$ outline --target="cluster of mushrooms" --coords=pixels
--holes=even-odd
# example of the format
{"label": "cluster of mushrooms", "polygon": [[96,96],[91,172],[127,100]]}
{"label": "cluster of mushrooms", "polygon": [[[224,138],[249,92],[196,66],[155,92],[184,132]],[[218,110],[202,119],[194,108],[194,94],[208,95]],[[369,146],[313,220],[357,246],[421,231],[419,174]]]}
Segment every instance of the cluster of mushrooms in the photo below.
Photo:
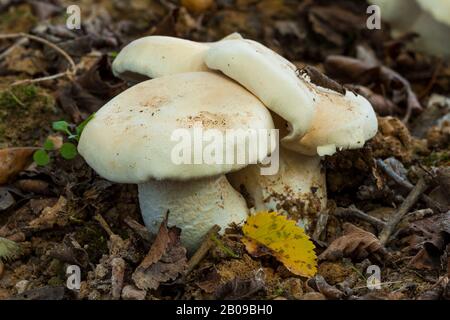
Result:
{"label": "cluster of mushrooms", "polygon": [[[191,252],[197,248],[212,225],[219,225],[223,230],[232,223],[240,224],[253,212],[264,210],[275,210],[295,218],[307,231],[318,212],[325,208],[327,199],[325,173],[321,165],[321,157],[345,149],[359,148],[377,133],[377,119],[372,107],[366,99],[348,90],[337,91],[314,84],[307,73],[299,72],[294,64],[258,42],[242,38],[239,34],[233,34],[217,42],[201,43],[172,37],[150,36],[133,41],[120,52],[113,64],[113,71],[116,76],[136,84],[114,98],[102,107],[84,129],[78,147],[80,153],[91,167],[101,176],[114,182],[138,184],[140,208],[146,226],[151,233],[156,234],[160,224],[169,211],[168,224],[182,228],[181,241]],[[279,172],[273,175],[260,175],[261,163],[221,164],[176,164],[171,161],[171,151],[177,142],[171,140],[171,133],[178,128],[193,130],[194,121],[205,127],[219,130],[236,129],[280,129]],[[254,155],[260,161],[275,150],[270,146]]]}

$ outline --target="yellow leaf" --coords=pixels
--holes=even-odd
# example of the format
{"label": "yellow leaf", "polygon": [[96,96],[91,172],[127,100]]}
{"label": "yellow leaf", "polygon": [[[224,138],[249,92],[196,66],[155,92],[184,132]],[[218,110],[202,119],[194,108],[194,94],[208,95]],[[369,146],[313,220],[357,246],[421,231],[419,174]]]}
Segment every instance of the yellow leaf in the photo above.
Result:
{"label": "yellow leaf", "polygon": [[261,212],[249,217],[243,227],[243,231],[245,236],[242,241],[246,246],[247,251],[251,254],[256,256],[269,253],[286,266],[293,274],[309,277],[314,276],[317,270],[317,258],[314,250],[315,246],[311,241],[302,228],[296,225],[295,221],[287,219],[284,215],[279,214],[275,212]]}

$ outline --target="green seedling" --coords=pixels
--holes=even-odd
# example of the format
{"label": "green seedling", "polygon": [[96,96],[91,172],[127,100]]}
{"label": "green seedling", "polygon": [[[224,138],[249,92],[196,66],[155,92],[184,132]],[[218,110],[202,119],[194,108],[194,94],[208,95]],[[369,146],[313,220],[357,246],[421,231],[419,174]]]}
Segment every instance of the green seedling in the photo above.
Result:
{"label": "green seedling", "polygon": [[[93,119],[95,114],[96,113],[92,114],[86,119],[76,127],[74,133],[71,129],[72,125],[65,121],[64,120],[53,122],[52,127],[54,131],[61,132],[67,135],[67,140],[73,140],[77,144],[85,127],[89,121]],[[33,160],[37,165],[44,166],[50,163],[50,156],[49,152],[56,150],[54,144],[51,140],[47,139],[44,143],[42,148],[36,151],[33,155]],[[59,150],[60,155],[67,160],[71,160],[75,158],[78,154],[76,144],[69,142],[65,142]]]}

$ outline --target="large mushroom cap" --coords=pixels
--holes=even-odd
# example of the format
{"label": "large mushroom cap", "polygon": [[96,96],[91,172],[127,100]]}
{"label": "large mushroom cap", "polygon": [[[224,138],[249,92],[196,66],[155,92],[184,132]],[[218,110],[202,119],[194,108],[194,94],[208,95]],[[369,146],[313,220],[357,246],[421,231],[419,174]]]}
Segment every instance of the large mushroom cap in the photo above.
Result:
{"label": "large mushroom cap", "polygon": [[[113,72],[116,76],[126,80],[139,81],[149,78],[153,78],[180,73],[190,72],[207,71],[208,69],[204,62],[204,55],[212,43],[202,43],[173,37],[163,36],[147,36],[133,41],[123,48],[114,60],[112,66]],[[241,39],[242,37],[237,33],[233,33],[223,39]]]}
{"label": "large mushroom cap", "polygon": [[[172,152],[181,141],[170,139],[175,129],[185,129],[192,138],[198,124],[202,126],[203,130],[214,129],[224,132],[229,129],[240,129],[246,139],[234,139],[234,144],[222,142],[219,147],[224,149],[224,154],[232,154],[230,148],[243,148],[249,152],[246,161],[261,160],[276,147],[269,144],[265,150],[248,148],[250,129],[273,129],[273,122],[269,112],[259,100],[239,85],[223,76],[206,72],[196,72],[167,76],[143,82],[132,87],[117,96],[100,109],[84,129],[78,147],[80,153],[92,168],[105,178],[115,182],[130,183],[143,183],[153,178],[158,180],[165,179],[183,180],[213,176],[245,167],[249,162],[241,163],[185,164],[178,164],[173,161]],[[204,146],[213,143],[220,143],[212,138],[212,142],[203,142]],[[192,160],[197,151],[193,149]]]}
{"label": "large mushroom cap", "polygon": [[252,40],[237,39],[221,41],[213,45],[207,52],[205,56],[205,61],[208,67],[215,70],[219,70],[245,87],[256,96],[271,110],[289,122],[290,132],[284,140],[296,140],[304,134],[309,127],[314,113],[314,95],[308,83],[297,73],[297,69],[292,63],[268,48]]}

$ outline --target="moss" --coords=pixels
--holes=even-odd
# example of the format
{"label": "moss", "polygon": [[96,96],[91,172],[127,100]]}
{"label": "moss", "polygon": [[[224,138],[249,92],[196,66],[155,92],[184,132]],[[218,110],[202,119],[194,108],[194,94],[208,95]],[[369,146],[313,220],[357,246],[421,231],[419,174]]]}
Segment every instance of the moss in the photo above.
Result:
{"label": "moss", "polygon": [[92,222],[88,222],[81,228],[76,232],[75,238],[79,242],[81,246],[87,245],[86,250],[88,254],[91,261],[98,261],[103,255],[108,253],[107,238],[105,235],[104,230],[96,224]]}
{"label": "moss", "polygon": [[0,29],[2,33],[28,32],[37,22],[37,18],[33,15],[32,10],[30,5],[26,4],[15,6],[11,6],[7,12],[0,14]]}
{"label": "moss", "polygon": [[32,85],[21,85],[19,86],[9,87],[0,89],[0,143],[8,146],[29,145],[32,141],[36,146],[48,133],[51,126],[51,121],[56,119],[57,115],[57,111],[54,99],[42,88]]}
{"label": "moss", "polygon": [[422,163],[427,166],[441,166],[450,165],[450,152],[448,151],[441,151],[439,152],[433,152],[422,160]]}
{"label": "moss", "polygon": [[48,280],[47,284],[51,286],[59,286],[64,285],[65,282],[64,279],[62,279],[58,277],[53,277]]}

